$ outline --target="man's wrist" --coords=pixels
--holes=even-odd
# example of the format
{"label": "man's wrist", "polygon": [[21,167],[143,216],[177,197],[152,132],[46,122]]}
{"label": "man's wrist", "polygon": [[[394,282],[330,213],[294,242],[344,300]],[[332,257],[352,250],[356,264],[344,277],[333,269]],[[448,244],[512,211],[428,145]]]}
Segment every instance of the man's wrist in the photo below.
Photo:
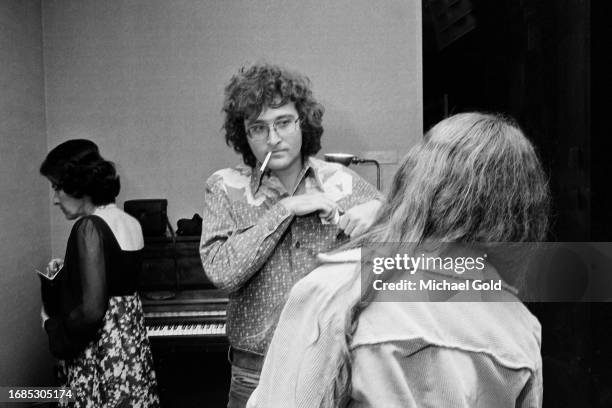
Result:
{"label": "man's wrist", "polygon": [[295,212],[291,204],[291,202],[288,198],[284,198],[278,202],[279,205],[289,213],[293,215]]}
{"label": "man's wrist", "polygon": [[269,232],[276,230],[281,223],[286,219],[291,216],[293,216],[293,212],[292,212],[284,205],[279,201],[273,206],[265,214],[261,219],[261,221],[265,227]]}

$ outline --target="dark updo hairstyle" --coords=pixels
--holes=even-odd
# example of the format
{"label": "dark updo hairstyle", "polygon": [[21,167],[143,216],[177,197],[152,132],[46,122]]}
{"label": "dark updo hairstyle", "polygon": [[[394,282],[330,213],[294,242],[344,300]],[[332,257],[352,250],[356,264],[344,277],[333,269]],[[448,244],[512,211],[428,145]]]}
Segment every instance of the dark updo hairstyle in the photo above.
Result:
{"label": "dark updo hairstyle", "polygon": [[237,74],[233,76],[225,89],[225,99],[222,111],[226,114],[224,125],[226,143],[242,156],[245,164],[252,167],[256,166],[256,159],[252,152],[248,143],[244,124],[245,120],[254,121],[266,107],[276,108],[288,103],[293,102],[299,115],[302,134],[302,142],[301,153],[303,158],[316,154],[321,148],[320,140],[323,133],[322,119],[324,111],[323,106],[316,101],[312,94],[310,80],[301,74],[273,65],[263,63],[254,65],[248,68],[242,67]]}
{"label": "dark updo hairstyle", "polygon": [[102,205],[113,203],[120,190],[120,182],[113,163],[104,159],[100,154],[98,147],[94,142],[84,139],[73,139],[60,144],[50,151],[40,167],[40,173],[47,178],[54,184],[54,188],[63,190],[67,194],[76,198],[89,197],[93,205]]}

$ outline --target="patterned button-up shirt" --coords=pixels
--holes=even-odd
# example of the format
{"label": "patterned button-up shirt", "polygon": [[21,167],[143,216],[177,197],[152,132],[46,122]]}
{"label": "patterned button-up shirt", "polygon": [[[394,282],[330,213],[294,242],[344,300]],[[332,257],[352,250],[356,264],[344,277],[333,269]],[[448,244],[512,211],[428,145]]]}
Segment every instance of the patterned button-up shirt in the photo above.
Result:
{"label": "patterned button-up shirt", "polygon": [[200,246],[200,252],[205,273],[212,283],[230,292],[227,316],[227,331],[230,343],[233,347],[264,355],[276,323],[274,316],[279,315],[288,293],[295,282],[310,272],[316,265],[316,254],[335,248],[344,241],[337,225],[324,222],[316,213],[303,216],[292,215],[279,201],[283,198],[296,194],[323,193],[335,201],[342,212],[373,199],[383,199],[374,187],[348,168],[311,157],[307,159],[293,191],[288,192],[277,177],[271,175],[269,171],[262,173],[258,169],[243,165],[217,171],[207,180],[203,213],[203,228]]}

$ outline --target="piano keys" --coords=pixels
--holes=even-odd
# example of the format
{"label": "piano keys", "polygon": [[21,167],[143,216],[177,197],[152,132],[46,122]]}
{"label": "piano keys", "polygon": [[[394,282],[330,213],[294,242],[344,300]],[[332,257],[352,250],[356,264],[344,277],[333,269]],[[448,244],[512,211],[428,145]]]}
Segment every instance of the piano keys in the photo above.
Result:
{"label": "piano keys", "polygon": [[203,324],[165,324],[159,325],[153,324],[147,327],[147,334],[149,338],[160,337],[189,337],[194,336],[198,337],[215,336],[225,336],[225,323],[205,323]]}
{"label": "piano keys", "polygon": [[200,290],[185,290],[174,293],[169,299],[165,296],[159,296],[159,292],[146,292],[141,295],[147,332],[150,339],[199,339],[204,343],[227,344],[226,331],[226,308],[228,300],[226,295],[222,291],[211,289],[204,289]]}

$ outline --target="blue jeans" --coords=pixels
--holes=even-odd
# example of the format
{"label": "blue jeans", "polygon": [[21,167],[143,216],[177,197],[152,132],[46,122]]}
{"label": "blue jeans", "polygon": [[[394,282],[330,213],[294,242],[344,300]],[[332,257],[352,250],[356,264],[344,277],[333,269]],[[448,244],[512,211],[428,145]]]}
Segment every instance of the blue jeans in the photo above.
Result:
{"label": "blue jeans", "polygon": [[245,408],[248,400],[250,396],[258,385],[263,361],[263,356],[230,348],[229,357],[231,365],[231,380],[229,394],[229,399],[227,408]]}

